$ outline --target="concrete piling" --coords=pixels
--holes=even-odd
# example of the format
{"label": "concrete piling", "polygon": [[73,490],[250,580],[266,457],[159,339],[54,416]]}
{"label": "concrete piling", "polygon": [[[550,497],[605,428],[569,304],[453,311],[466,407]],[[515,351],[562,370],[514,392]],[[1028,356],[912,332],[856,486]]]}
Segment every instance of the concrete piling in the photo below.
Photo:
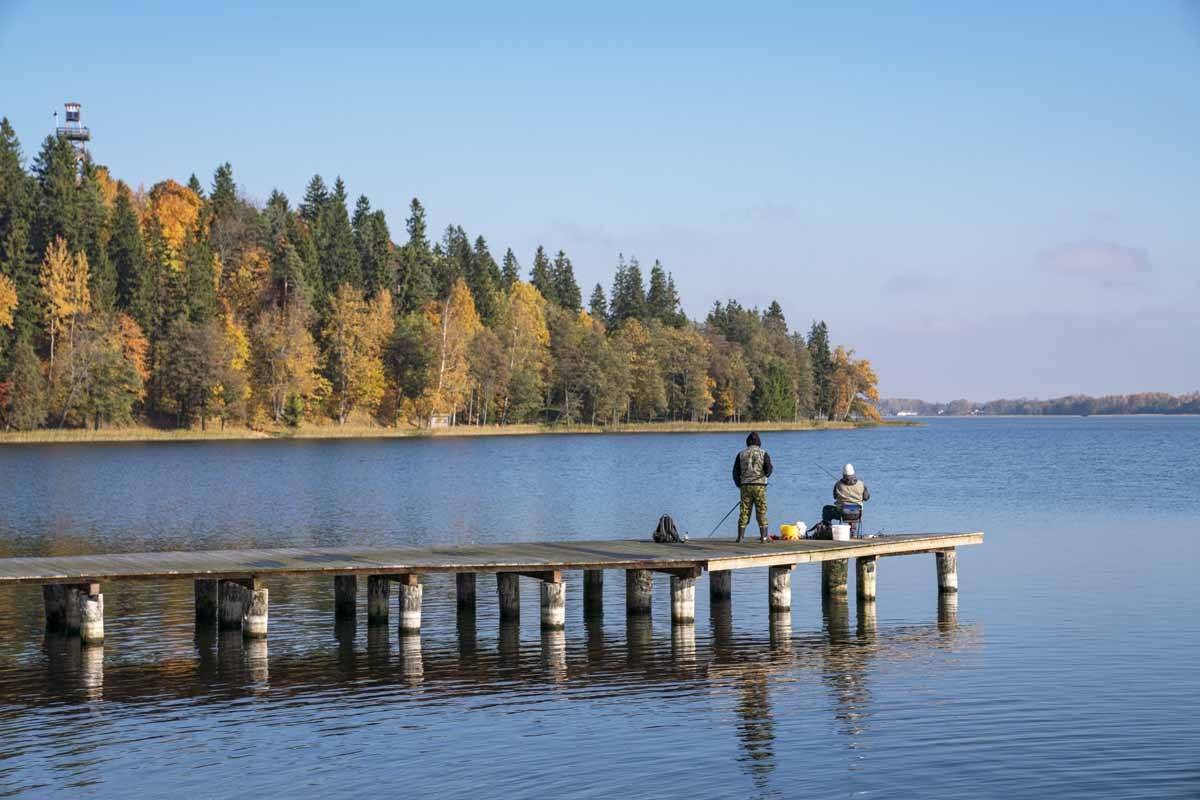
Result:
{"label": "concrete piling", "polygon": [[540,588],[541,612],[541,628],[548,631],[557,631],[565,628],[565,607],[566,585],[561,579],[557,581],[542,580]]}
{"label": "concrete piling", "polygon": [[423,588],[420,582],[419,575],[413,574],[399,575],[399,599],[400,631],[401,635],[410,635],[419,633],[421,627]]}
{"label": "concrete piling", "polygon": [[774,612],[790,611],[792,598],[790,578],[793,565],[779,565],[769,567],[769,611]]}
{"label": "concrete piling", "polygon": [[683,577],[672,575],[670,579],[672,607],[672,622],[678,624],[690,624],[695,622],[695,589],[696,579],[692,577]]}
{"label": "concrete piling", "polygon": [[936,552],[935,555],[939,592],[943,594],[950,594],[958,592],[958,583],[956,549],[950,549]]}
{"label": "concrete piling", "polygon": [[872,601],[876,599],[876,585],[878,557],[874,556],[856,557],[856,583],[857,599],[865,601]]}

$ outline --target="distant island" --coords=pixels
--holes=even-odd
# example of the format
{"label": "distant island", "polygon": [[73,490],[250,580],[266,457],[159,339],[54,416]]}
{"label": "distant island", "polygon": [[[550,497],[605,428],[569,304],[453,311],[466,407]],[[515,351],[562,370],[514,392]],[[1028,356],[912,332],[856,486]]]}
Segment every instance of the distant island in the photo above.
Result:
{"label": "distant island", "polygon": [[1043,400],[1033,398],[1001,399],[981,403],[962,399],[944,403],[929,402],[916,399],[893,398],[881,399],[878,407],[881,415],[898,417],[921,416],[1042,415],[1200,414],[1200,391],[1178,395],[1156,392],[1104,396],[1072,395]]}

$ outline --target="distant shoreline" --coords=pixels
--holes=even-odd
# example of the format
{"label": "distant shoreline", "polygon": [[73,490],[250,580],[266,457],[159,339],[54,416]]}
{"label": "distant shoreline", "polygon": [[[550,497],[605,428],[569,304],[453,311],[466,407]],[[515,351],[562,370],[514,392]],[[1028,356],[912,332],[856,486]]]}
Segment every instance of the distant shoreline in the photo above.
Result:
{"label": "distant shoreline", "polygon": [[794,422],[698,423],[682,422],[636,423],[614,426],[525,424],[498,426],[459,426],[439,429],[417,428],[393,428],[361,424],[308,426],[293,430],[284,428],[261,430],[238,427],[180,430],[135,426],[95,430],[87,429],[42,429],[31,431],[0,432],[0,444],[110,443],[129,442],[251,441],[271,440],[427,438],[454,438],[503,436],[637,434],[644,433],[705,433],[757,431],[766,432],[844,430],[875,427],[915,427],[924,423],[904,419],[879,422],[833,422],[811,421]]}

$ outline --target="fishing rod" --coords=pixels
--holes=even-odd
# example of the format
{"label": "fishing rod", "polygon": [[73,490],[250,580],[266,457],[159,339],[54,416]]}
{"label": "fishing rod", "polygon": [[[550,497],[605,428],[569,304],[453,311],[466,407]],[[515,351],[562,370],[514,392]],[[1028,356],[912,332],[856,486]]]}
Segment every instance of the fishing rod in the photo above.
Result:
{"label": "fishing rod", "polygon": [[741,501],[739,500],[724,516],[717,524],[710,533],[709,538],[711,538],[721,526],[739,506]]}

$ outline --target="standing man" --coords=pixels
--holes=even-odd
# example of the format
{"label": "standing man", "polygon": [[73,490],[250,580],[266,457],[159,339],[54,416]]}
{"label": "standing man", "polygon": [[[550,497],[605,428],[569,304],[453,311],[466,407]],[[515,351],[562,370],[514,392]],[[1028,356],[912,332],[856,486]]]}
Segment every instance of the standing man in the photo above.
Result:
{"label": "standing man", "polygon": [[851,536],[857,539],[861,522],[863,504],[870,499],[870,493],[864,482],[859,479],[856,475],[854,467],[850,462],[844,465],[842,477],[833,487],[833,499],[841,514],[841,519],[851,525]]}
{"label": "standing man", "polygon": [[738,524],[737,542],[742,542],[753,507],[760,530],[760,543],[769,541],[766,491],[769,478],[773,471],[773,467],[769,454],[762,449],[759,435],[755,432],[751,432],[746,439],[746,447],[736,456],[733,468],[733,480],[740,490],[740,508]]}

